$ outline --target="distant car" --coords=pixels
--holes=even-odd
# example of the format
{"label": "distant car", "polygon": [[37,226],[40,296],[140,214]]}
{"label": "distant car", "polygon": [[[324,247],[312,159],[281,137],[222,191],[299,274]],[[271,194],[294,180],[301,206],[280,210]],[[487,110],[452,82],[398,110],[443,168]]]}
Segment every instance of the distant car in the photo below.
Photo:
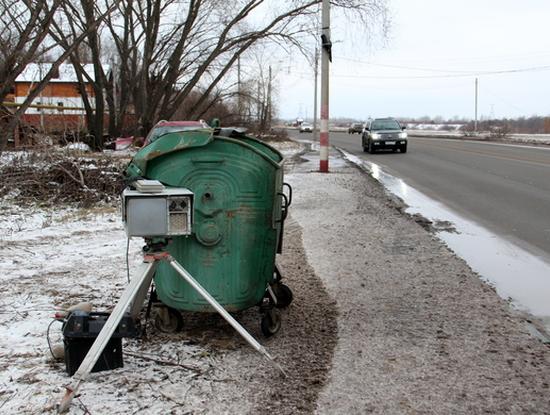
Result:
{"label": "distant car", "polygon": [[363,130],[363,124],[359,123],[352,123],[348,129],[348,134],[352,134],[356,133],[361,134]]}
{"label": "distant car", "polygon": [[303,122],[300,126],[299,132],[301,133],[306,132],[312,133],[313,131],[313,127],[311,124]]}
{"label": "distant car", "polygon": [[144,142],[144,146],[145,146],[155,141],[165,134],[182,131],[194,130],[195,129],[209,128],[208,124],[204,121],[201,120],[197,121],[163,121],[158,122],[150,131],[147,136]]}
{"label": "distant car", "polygon": [[362,143],[363,151],[373,153],[378,150],[390,149],[394,151],[400,150],[401,153],[407,153],[407,133],[404,131],[405,127],[400,125],[398,121],[392,118],[378,118],[368,122],[362,135]]}

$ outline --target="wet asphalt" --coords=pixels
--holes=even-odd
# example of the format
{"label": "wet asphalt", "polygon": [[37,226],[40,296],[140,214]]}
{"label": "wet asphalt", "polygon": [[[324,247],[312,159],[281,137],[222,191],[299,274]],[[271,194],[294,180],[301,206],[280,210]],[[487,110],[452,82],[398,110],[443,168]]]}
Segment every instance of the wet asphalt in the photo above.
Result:
{"label": "wet asphalt", "polygon": [[[330,143],[364,159],[378,164],[391,174],[400,178],[409,185],[505,238],[517,244],[536,255],[548,259],[550,255],[550,170],[550,148],[457,140],[414,137],[409,138],[408,152],[404,154],[388,152],[369,154],[362,151],[360,135],[335,132],[330,133]],[[291,137],[299,137],[298,132],[290,131]]]}

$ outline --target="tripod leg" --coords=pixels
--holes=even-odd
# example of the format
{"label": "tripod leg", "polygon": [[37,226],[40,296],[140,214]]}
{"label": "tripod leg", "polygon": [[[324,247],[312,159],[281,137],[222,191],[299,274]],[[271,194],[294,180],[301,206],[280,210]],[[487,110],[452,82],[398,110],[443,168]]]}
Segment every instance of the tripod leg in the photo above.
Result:
{"label": "tripod leg", "polygon": [[116,329],[128,307],[142,287],[147,284],[146,291],[150,283],[156,267],[157,261],[149,262],[142,275],[131,280],[100,332],[77,371],[73,376],[73,381],[70,385],[66,386],[66,392],[58,408],[58,413],[64,413],[69,409],[71,402],[82,382],[87,378]]}
{"label": "tripod leg", "polygon": [[[154,275],[154,269],[148,273],[148,277],[144,280],[139,289],[130,307],[130,315],[134,320],[138,317],[143,305],[145,298],[146,297]],[[148,272],[147,270],[149,263],[143,263],[144,266],[142,274]]]}
{"label": "tripod leg", "polygon": [[[261,345],[217,302],[173,257],[169,256],[165,258],[176,271],[222,316],[246,341],[256,350],[271,361],[273,361],[273,358],[262,345]],[[279,368],[282,372],[282,368]]]}

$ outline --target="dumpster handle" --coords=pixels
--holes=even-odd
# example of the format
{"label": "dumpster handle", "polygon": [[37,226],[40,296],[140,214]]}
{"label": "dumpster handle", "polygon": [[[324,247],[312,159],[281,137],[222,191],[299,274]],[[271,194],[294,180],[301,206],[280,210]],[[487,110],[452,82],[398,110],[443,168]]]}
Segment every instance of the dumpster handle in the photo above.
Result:
{"label": "dumpster handle", "polygon": [[292,188],[290,184],[285,182],[284,184],[283,182],[283,189],[286,186],[288,189],[288,194],[289,192],[288,198],[288,202],[287,209],[292,203]]}
{"label": "dumpster handle", "polygon": [[288,212],[288,208],[290,204],[287,195],[281,192],[278,192],[278,196],[279,194],[284,200],[284,204],[282,204],[281,208],[282,212],[281,219],[276,221],[277,223],[282,222],[287,218]]}

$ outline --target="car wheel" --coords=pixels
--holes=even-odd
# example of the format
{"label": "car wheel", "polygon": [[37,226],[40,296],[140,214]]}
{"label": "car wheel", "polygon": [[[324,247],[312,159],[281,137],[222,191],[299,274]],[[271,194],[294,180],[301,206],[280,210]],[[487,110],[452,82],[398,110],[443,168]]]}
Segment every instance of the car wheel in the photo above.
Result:
{"label": "car wheel", "polygon": [[402,153],[406,153],[407,151],[407,145],[405,145],[401,147],[400,152]]}
{"label": "car wheel", "polygon": [[370,140],[368,143],[368,153],[374,154],[375,151],[372,145],[372,143]]}

